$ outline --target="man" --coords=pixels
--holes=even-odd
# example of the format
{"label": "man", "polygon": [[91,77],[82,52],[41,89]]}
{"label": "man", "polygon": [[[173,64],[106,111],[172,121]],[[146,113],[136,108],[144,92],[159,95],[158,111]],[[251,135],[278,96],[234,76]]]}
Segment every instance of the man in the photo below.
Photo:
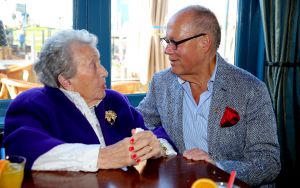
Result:
{"label": "man", "polygon": [[168,22],[166,34],[162,41],[165,47],[165,52],[169,57],[171,68],[155,74],[151,82],[147,95],[137,108],[143,115],[146,126],[150,129],[163,127],[169,135],[185,158],[195,160],[204,160],[216,165],[228,172],[236,170],[238,178],[253,186],[267,184],[275,179],[280,170],[280,157],[275,118],[270,98],[265,84],[246,71],[227,63],[217,52],[221,38],[220,26],[214,14],[209,10],[201,6],[189,6],[176,13]]}

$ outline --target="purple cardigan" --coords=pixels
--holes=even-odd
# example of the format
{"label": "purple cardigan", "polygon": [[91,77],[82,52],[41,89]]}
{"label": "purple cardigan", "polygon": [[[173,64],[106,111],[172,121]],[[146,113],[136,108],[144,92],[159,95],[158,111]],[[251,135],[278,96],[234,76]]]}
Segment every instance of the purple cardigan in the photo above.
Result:
{"label": "purple cardigan", "polygon": [[[70,143],[99,144],[98,138],[88,121],[70,100],[58,89],[45,86],[42,88],[36,88],[28,90],[19,95],[10,105],[5,118],[4,137],[4,145],[8,155],[21,155],[27,157],[26,169],[31,169],[33,163],[38,157],[59,144]],[[124,95],[112,90],[106,90],[106,96],[100,104],[95,109],[96,115],[99,121],[106,145],[111,145],[127,137],[131,137],[131,129],[138,127],[146,129],[142,116],[133,107],[129,105],[128,99]],[[116,122],[112,125],[105,120],[105,111],[113,110],[117,115]],[[154,133],[160,138],[164,138],[171,142],[169,138],[163,130],[159,130]]]}

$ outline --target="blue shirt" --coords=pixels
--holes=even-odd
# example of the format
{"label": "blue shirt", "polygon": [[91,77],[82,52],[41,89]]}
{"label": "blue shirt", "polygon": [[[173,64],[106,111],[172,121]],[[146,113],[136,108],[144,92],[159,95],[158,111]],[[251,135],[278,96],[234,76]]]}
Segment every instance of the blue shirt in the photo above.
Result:
{"label": "blue shirt", "polygon": [[194,148],[198,148],[208,152],[207,130],[209,111],[212,93],[213,89],[213,85],[217,68],[217,62],[212,75],[208,83],[208,90],[204,92],[200,95],[200,100],[197,105],[192,94],[189,82],[183,80],[179,78],[178,79],[182,86],[184,90],[183,103],[183,134],[185,146],[187,150]]}

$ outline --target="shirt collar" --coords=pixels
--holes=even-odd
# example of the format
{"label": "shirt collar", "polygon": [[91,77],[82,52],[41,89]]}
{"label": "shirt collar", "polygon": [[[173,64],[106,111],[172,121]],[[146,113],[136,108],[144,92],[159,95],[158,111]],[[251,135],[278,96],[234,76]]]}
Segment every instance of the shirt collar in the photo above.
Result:
{"label": "shirt collar", "polygon": [[[73,91],[66,90],[62,88],[59,88],[64,94],[67,98],[77,106],[80,105],[78,106],[82,106],[84,103],[87,107],[87,104],[83,98],[80,94],[80,93]],[[98,103],[93,106],[89,107],[91,109],[98,106],[102,100],[101,99]]]}
{"label": "shirt collar", "polygon": [[[218,64],[218,59],[219,59],[217,55],[216,65],[213,72],[211,77],[209,81],[208,82],[208,89],[210,89],[210,85],[212,85],[215,80],[215,77]],[[179,77],[176,78],[178,78],[178,82],[182,85],[186,83],[187,81],[184,80]]]}

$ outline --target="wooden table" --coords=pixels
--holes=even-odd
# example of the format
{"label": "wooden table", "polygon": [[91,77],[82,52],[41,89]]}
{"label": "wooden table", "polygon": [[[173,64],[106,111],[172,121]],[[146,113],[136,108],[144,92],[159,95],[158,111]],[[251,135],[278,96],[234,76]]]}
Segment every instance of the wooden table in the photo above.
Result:
{"label": "wooden table", "polygon": [[[169,158],[162,159],[148,160],[146,167],[140,175],[133,167],[129,167],[127,171],[124,171],[120,169],[112,170],[100,170],[96,173],[76,172],[49,172],[35,171],[29,172],[25,175],[22,188],[91,188],[133,188],[145,187],[158,188],[190,188],[194,181],[199,178],[210,178],[216,181],[222,181],[227,182],[229,178],[229,174],[209,163],[202,161],[195,162],[185,159],[181,156],[176,156]],[[237,179],[234,182],[241,187],[250,187],[245,183]]]}

